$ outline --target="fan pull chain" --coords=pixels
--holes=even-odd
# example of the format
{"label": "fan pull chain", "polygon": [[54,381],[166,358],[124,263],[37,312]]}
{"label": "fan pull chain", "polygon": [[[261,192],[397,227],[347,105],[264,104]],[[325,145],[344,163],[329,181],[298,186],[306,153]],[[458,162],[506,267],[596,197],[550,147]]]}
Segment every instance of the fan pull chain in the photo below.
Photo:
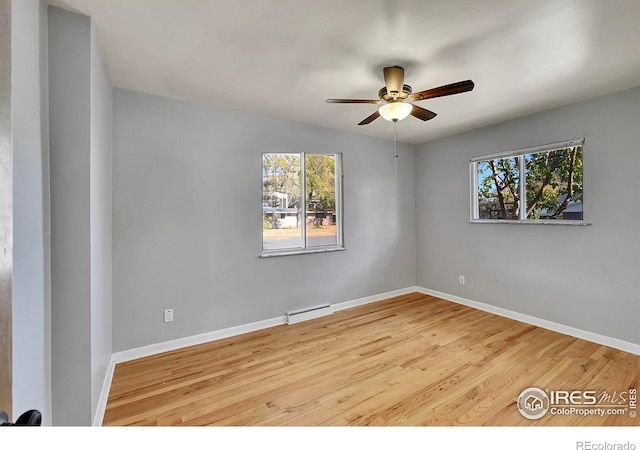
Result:
{"label": "fan pull chain", "polygon": [[398,178],[397,177],[397,161],[398,157],[397,148],[397,121],[394,121],[394,177]]}

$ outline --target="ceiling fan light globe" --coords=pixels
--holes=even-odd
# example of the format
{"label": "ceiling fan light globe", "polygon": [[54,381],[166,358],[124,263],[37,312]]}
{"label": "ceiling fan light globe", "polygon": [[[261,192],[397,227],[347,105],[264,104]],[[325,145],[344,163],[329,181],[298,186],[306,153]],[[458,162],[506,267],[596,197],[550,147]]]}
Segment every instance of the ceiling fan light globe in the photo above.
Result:
{"label": "ceiling fan light globe", "polygon": [[392,102],[382,105],[379,109],[379,113],[385,120],[390,121],[398,121],[403,119],[407,117],[411,112],[413,107],[410,103],[398,102]]}

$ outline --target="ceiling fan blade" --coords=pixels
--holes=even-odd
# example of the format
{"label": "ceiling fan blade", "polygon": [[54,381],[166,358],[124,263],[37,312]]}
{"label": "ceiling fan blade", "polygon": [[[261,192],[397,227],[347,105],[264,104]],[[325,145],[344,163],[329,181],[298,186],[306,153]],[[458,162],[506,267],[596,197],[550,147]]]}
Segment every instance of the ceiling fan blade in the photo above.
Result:
{"label": "ceiling fan blade", "polygon": [[432,119],[437,116],[437,114],[429,110],[420,107],[416,105],[412,105],[413,107],[411,112],[409,113],[413,116],[424,121],[426,121]]}
{"label": "ceiling fan blade", "polygon": [[412,102],[426,99],[446,96],[465,92],[473,90],[475,84],[470,80],[458,82],[415,93],[408,96],[408,101]]}
{"label": "ceiling fan blade", "polygon": [[380,104],[382,100],[376,99],[377,100],[359,99],[326,99],[327,104],[328,103],[342,103],[363,104]]}
{"label": "ceiling fan blade", "polygon": [[380,117],[380,113],[377,111],[375,111],[375,112],[357,124],[360,125],[365,125],[371,123],[371,122],[379,117]]}
{"label": "ceiling fan blade", "polygon": [[404,81],[404,68],[397,66],[393,66],[391,67],[385,67],[383,71],[385,83],[387,89],[387,93],[392,96],[394,101],[400,93],[402,93]]}

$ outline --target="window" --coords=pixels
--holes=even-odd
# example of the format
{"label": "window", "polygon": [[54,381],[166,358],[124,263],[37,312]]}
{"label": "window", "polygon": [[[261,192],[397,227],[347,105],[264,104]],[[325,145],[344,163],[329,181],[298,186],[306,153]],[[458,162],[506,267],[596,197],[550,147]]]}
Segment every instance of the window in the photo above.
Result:
{"label": "window", "polygon": [[342,229],[341,178],[341,154],[283,153],[263,153],[262,161],[262,256],[269,256],[330,251],[343,249]]}
{"label": "window", "polygon": [[584,140],[574,140],[561,143],[472,158],[470,165],[472,191],[471,212],[471,220],[475,222],[510,222],[584,224],[583,200],[583,152]]}

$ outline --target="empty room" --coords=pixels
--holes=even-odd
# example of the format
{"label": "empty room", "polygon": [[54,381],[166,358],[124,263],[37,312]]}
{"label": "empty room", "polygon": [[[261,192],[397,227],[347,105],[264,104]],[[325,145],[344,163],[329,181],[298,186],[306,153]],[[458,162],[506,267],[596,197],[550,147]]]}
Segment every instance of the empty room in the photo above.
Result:
{"label": "empty room", "polygon": [[384,427],[544,427],[637,430],[637,390],[640,385],[640,150],[640,38],[638,1],[387,0],[0,0],[2,19],[0,130],[2,134],[2,257],[0,344],[0,418],[6,425],[89,426]]}

